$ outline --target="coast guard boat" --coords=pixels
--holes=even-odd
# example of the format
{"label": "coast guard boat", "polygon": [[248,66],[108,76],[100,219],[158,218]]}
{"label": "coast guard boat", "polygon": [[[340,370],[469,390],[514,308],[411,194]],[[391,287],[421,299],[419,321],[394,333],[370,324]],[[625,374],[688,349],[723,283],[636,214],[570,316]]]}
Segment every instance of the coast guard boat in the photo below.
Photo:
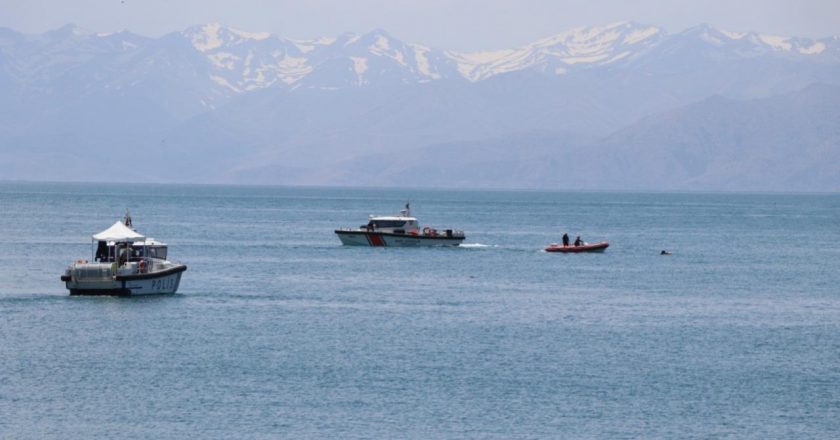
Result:
{"label": "coast guard boat", "polygon": [[186,265],[167,261],[167,245],[138,233],[133,229],[130,215],[127,210],[123,221],[118,221],[107,229],[92,236],[92,261],[81,259],[72,263],[61,277],[71,295],[115,295],[122,296],[164,294],[174,294],[178,289],[182,273],[187,269]]}
{"label": "coast guard boat", "polygon": [[421,228],[416,218],[411,216],[410,205],[406,203],[405,208],[396,216],[370,216],[368,223],[356,229],[345,228],[335,230],[343,245],[372,246],[376,247],[389,246],[409,247],[424,246],[458,246],[465,238],[464,232],[460,230],[448,229],[439,230],[429,227]]}

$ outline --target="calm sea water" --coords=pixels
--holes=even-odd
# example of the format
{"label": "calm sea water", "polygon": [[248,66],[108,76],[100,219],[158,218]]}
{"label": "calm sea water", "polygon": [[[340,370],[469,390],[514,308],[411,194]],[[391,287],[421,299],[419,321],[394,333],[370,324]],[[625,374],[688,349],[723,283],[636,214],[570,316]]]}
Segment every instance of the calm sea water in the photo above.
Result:
{"label": "calm sea water", "polygon": [[[1,183],[0,188],[0,437],[7,438],[600,438],[837,438],[840,432],[840,195],[634,194],[274,188],[249,187]],[[145,299],[69,297],[58,277],[70,260],[91,255],[89,236],[118,220],[129,207],[139,231],[170,244],[170,258],[188,264],[178,295]],[[395,214],[408,198],[421,223],[465,229],[468,246],[450,249],[342,248],[332,229],[363,224],[369,214]],[[559,255],[540,251],[566,231],[590,241],[607,240],[612,244],[605,254]]]}

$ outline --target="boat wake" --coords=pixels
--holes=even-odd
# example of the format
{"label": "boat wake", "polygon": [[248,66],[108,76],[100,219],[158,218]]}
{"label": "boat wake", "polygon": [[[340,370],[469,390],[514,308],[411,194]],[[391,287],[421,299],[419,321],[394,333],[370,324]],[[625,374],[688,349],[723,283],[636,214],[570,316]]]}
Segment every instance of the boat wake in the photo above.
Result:
{"label": "boat wake", "polygon": [[466,244],[461,244],[457,246],[460,248],[477,249],[492,248],[496,248],[499,246],[497,245],[490,245],[478,243],[468,243]]}

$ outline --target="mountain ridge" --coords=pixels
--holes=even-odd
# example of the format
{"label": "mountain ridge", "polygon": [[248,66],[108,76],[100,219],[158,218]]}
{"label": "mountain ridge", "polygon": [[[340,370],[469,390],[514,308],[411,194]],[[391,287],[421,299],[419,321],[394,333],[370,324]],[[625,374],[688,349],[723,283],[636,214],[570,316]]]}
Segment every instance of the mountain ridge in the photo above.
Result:
{"label": "mountain ridge", "polygon": [[[236,92],[245,92],[282,83],[288,85],[297,83],[315,71],[317,67],[330,60],[356,58],[353,70],[361,75],[360,60],[370,61],[385,58],[416,75],[409,78],[414,81],[427,81],[458,76],[469,81],[478,81],[509,72],[532,69],[553,75],[563,75],[571,70],[606,66],[644,56],[648,52],[672,41],[692,36],[712,47],[730,46],[741,56],[778,55],[819,57],[827,54],[836,58],[840,52],[840,40],[834,36],[817,39],[773,36],[754,32],[734,32],[716,29],[708,25],[699,25],[675,34],[669,34],[662,28],[630,22],[619,22],[608,25],[573,28],[520,47],[480,52],[462,52],[432,48],[421,44],[403,42],[380,28],[361,35],[346,33],[336,37],[326,37],[310,40],[294,40],[269,33],[243,31],[217,23],[198,25],[154,39],[125,31],[107,34],[86,31],[69,24],[55,30],[35,35],[22,34],[5,27],[3,33],[12,33],[6,39],[34,41],[62,38],[74,38],[95,47],[104,41],[123,42],[121,50],[133,49],[156,40],[173,39],[176,35],[187,40],[194,49],[205,56],[215,68],[213,75],[218,85]],[[255,75],[237,86],[238,80],[232,81],[228,73],[238,70],[242,76]],[[370,83],[357,81],[348,85],[363,86]]]}

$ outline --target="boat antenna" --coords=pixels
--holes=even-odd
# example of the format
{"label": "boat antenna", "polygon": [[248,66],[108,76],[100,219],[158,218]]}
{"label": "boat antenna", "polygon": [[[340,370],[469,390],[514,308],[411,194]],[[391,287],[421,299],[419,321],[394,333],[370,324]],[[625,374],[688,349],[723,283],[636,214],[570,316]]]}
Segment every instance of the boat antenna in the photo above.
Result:
{"label": "boat antenna", "polygon": [[406,217],[410,217],[410,201],[407,201],[405,205],[405,208],[400,212],[402,216]]}
{"label": "boat antenna", "polygon": [[124,225],[130,228],[134,228],[132,226],[132,221],[129,210],[127,207],[126,209],[124,221]]}

